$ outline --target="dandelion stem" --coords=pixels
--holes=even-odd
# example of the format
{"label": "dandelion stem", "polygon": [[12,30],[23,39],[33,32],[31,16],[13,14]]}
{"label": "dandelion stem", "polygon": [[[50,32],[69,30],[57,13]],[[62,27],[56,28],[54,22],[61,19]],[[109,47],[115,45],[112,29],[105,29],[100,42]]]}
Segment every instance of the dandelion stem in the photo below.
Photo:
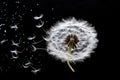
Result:
{"label": "dandelion stem", "polygon": [[70,56],[72,47],[73,41],[69,41],[71,42],[68,44],[68,55],[67,64],[72,71],[72,72],[76,72],[75,71],[70,64],[69,58]]}

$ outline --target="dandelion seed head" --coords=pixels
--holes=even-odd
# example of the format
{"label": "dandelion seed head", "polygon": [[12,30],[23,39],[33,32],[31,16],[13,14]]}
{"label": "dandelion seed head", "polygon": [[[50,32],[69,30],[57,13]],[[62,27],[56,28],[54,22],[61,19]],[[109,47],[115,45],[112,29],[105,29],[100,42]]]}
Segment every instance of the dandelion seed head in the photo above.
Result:
{"label": "dandelion seed head", "polygon": [[70,58],[69,56],[69,61],[73,62],[80,61],[84,61],[82,60],[88,57],[90,57],[90,53],[91,53],[95,52],[93,50],[97,47],[98,39],[95,37],[97,37],[97,33],[94,27],[86,21],[82,20],[77,20],[74,18],[70,18],[68,19],[64,19],[60,22],[58,22],[47,32],[48,34],[49,35],[45,38],[48,44],[47,45],[47,50],[49,54],[54,56],[58,59],[59,59],[64,62],[67,61],[68,57],[68,44],[65,43],[68,43],[70,39],[70,35],[74,36],[75,42],[73,43],[75,43],[71,51]]}

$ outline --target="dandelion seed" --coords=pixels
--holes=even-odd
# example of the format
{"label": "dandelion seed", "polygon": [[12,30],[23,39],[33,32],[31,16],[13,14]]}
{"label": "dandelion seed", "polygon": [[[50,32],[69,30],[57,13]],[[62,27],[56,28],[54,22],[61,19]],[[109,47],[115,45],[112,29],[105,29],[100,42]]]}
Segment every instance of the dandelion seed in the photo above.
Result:
{"label": "dandelion seed", "polygon": [[11,29],[13,29],[17,30],[18,28],[18,26],[16,25],[12,26],[11,25]]}
{"label": "dandelion seed", "polygon": [[35,16],[34,19],[37,20],[41,19],[43,16],[43,14],[39,15],[41,16]]}
{"label": "dandelion seed", "polygon": [[30,62],[28,62],[24,64],[23,67],[26,68],[30,67],[32,63]]}
{"label": "dandelion seed", "polygon": [[6,25],[4,24],[0,24],[0,27]]}
{"label": "dandelion seed", "polygon": [[34,53],[37,49],[33,44],[32,46],[32,50]]}
{"label": "dandelion seed", "polygon": [[42,22],[41,20],[41,24],[36,25],[37,28],[41,28],[44,24],[43,20]]}
{"label": "dandelion seed", "polygon": [[45,50],[46,52],[46,48],[37,48],[33,45],[30,47],[32,47],[32,51],[35,52],[37,50]]}
{"label": "dandelion seed", "polygon": [[17,59],[18,57],[18,51],[16,50],[12,50],[10,51],[12,54],[12,59]]}
{"label": "dandelion seed", "polygon": [[39,72],[40,72],[41,69],[35,69],[35,68],[32,70],[30,71],[35,74]]}
{"label": "dandelion seed", "polygon": [[6,42],[7,41],[9,40],[6,39],[2,39],[4,40],[0,41],[0,44],[2,44]]}
{"label": "dandelion seed", "polygon": [[26,39],[31,40],[32,40],[36,38],[35,34],[34,36],[30,36]]}
{"label": "dandelion seed", "polygon": [[43,39],[37,42],[33,40],[33,43],[31,44],[37,44],[42,42],[43,40]]}
{"label": "dandelion seed", "polygon": [[12,45],[19,47],[19,43],[15,43],[12,39]]}

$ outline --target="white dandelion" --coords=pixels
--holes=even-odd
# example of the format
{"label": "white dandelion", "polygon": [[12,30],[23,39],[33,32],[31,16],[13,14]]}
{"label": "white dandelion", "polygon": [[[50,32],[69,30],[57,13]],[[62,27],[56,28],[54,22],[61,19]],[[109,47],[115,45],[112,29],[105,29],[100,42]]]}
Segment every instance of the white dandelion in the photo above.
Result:
{"label": "white dandelion", "polygon": [[64,62],[67,62],[68,65],[73,72],[75,72],[75,71],[70,64],[70,62],[72,62],[83,61],[85,58],[90,57],[90,53],[93,53],[93,51],[97,46],[98,39],[96,38],[97,36],[96,30],[91,26],[92,25],[87,22],[88,21],[81,20],[77,20],[74,18],[71,18],[64,20],[60,22],[58,22],[47,32],[48,36],[45,38],[47,42],[47,50],[49,54],[54,56],[58,59],[59,59]]}

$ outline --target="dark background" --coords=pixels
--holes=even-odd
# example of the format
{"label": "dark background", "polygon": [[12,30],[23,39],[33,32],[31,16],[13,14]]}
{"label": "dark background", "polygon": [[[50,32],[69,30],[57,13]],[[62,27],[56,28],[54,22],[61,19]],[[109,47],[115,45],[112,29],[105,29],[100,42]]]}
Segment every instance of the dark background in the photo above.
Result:
{"label": "dark background", "polygon": [[[92,53],[90,58],[88,58],[82,62],[77,62],[76,64],[72,64],[76,72],[74,73],[71,72],[71,71],[66,64],[67,63],[60,63],[62,62],[53,58],[55,57],[49,56],[47,52],[43,51],[45,54],[42,60],[43,67],[41,71],[35,75],[26,70],[26,72],[18,66],[14,65],[23,60],[20,59],[14,64],[13,65],[13,62],[9,62],[9,59],[7,58],[6,57],[5,61],[0,61],[6,63],[5,65],[6,67],[6,64],[10,64],[12,63],[12,68],[6,72],[2,71],[0,76],[3,76],[3,78],[12,79],[30,79],[34,80],[39,79],[37,80],[53,79],[58,80],[56,79],[74,80],[89,79],[93,79],[97,80],[98,78],[102,79],[106,77],[107,78],[111,76],[108,76],[111,71],[110,64],[111,61],[109,56],[113,53],[108,51],[111,49],[110,40],[108,40],[109,36],[110,32],[111,34],[112,20],[111,20],[113,17],[113,2],[109,0],[19,0],[23,3],[19,6],[26,5],[26,7],[25,8],[21,7],[18,9],[16,8],[17,4],[14,4],[14,0],[7,0],[5,1],[9,4],[8,6],[10,7],[5,7],[2,5],[0,5],[2,9],[5,8],[7,9],[7,16],[3,17],[6,19],[7,17],[9,21],[11,19],[11,14],[12,14],[16,11],[19,13],[17,14],[22,14],[24,13],[26,15],[23,15],[23,19],[20,23],[20,25],[25,25],[18,31],[21,33],[25,33],[26,36],[30,34],[34,33],[38,35],[45,35],[45,32],[42,30],[35,29],[34,26],[37,22],[34,21],[32,17],[36,15],[43,14],[44,14],[43,20],[48,21],[43,27],[45,30],[49,30],[49,28],[57,22],[62,20],[70,17],[74,17],[77,19],[81,19],[86,20],[94,26],[98,33],[98,37],[99,41],[97,49],[95,49],[95,53]],[[2,22],[4,22],[8,25],[12,24],[12,22],[8,21],[6,22],[3,20],[0,21]],[[2,53],[6,54],[7,51],[1,50],[2,48],[3,49],[1,45],[0,49]],[[44,41],[42,44],[42,47],[45,47],[46,43]],[[31,12],[29,11],[32,7],[33,11]],[[8,35],[10,39],[13,36]],[[37,3],[39,3],[39,6],[36,6]],[[15,20],[15,23],[17,23],[17,20]],[[50,9],[54,8],[53,11]],[[9,33],[14,34],[14,33],[9,32]],[[1,2],[3,2],[4,1],[0,1]],[[5,13],[1,14],[2,15]]]}

